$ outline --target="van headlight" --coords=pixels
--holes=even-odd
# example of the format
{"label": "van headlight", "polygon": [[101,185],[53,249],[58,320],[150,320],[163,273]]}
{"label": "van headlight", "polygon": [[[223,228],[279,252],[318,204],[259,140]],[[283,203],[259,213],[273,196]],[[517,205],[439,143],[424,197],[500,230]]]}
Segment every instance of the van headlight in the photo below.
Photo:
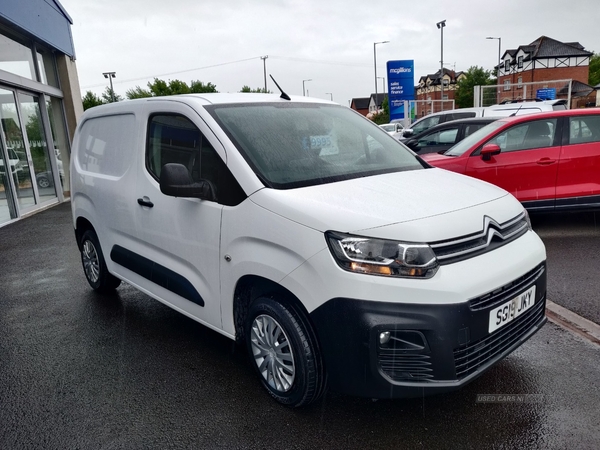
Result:
{"label": "van headlight", "polygon": [[524,211],[524,216],[528,226],[528,230],[531,231],[533,230],[530,217],[527,210],[525,208]]}
{"label": "van headlight", "polygon": [[435,253],[428,244],[412,243],[355,236],[334,232],[326,232],[325,236],[332,254],[340,267],[351,272],[394,277],[419,278],[430,278],[434,276],[439,266]]}

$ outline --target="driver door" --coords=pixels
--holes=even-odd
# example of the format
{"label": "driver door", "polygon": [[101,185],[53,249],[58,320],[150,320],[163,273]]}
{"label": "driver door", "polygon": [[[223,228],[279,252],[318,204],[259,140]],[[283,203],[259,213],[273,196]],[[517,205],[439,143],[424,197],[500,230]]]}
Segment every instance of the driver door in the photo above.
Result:
{"label": "driver door", "polygon": [[480,156],[479,151],[474,152],[468,159],[465,174],[484,180],[501,187],[510,192],[521,202],[534,201],[554,200],[556,193],[556,184],[561,146],[559,136],[557,132],[557,119],[544,119],[518,123],[497,135],[485,144],[497,144],[501,149],[501,153],[486,161]]}
{"label": "driver door", "polygon": [[182,163],[189,171],[193,180],[206,179],[218,184],[218,163],[224,166],[225,153],[223,148],[212,144],[206,136],[213,136],[209,129],[200,121],[197,113],[187,106],[174,102],[164,102],[160,111],[148,116],[145,161],[138,165],[138,181],[131,195],[132,206],[135,210],[139,241],[134,259],[142,268],[137,279],[146,291],[161,301],[214,327],[221,328],[220,302],[220,242],[222,205],[215,201],[167,196],[161,192],[159,182],[161,169],[165,163]]}

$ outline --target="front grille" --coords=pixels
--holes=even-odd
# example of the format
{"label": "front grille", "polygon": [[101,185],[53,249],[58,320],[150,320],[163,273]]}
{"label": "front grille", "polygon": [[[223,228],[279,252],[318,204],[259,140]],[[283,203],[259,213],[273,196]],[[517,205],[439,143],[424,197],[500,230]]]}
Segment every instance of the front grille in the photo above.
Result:
{"label": "front grille", "polygon": [[531,310],[526,312],[520,317],[487,337],[463,347],[454,350],[454,355],[456,375],[458,381],[477,371],[481,366],[502,353],[519,341],[532,327],[543,319],[545,312],[545,295]]}
{"label": "front grille", "polygon": [[477,256],[509,243],[526,233],[529,229],[529,225],[525,211],[509,221],[499,224],[488,216],[484,216],[482,231],[474,233],[457,238],[430,243],[431,248],[433,249],[440,264],[450,264]]}
{"label": "front grille", "polygon": [[380,367],[385,374],[394,381],[427,381],[433,378],[433,371],[430,355],[419,354],[401,353],[396,350],[390,349],[380,349],[378,357]]}
{"label": "front grille", "polygon": [[521,292],[525,291],[527,287],[531,286],[537,281],[539,277],[543,275],[545,271],[545,263],[542,263],[524,275],[501,287],[479,297],[470,300],[469,305],[472,310],[479,310],[492,307],[500,304],[511,299]]}

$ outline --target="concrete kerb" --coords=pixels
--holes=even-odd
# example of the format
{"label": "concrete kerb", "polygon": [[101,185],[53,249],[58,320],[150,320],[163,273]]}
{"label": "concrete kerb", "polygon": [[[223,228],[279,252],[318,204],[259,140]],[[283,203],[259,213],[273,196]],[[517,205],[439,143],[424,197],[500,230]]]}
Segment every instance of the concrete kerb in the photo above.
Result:
{"label": "concrete kerb", "polygon": [[546,314],[548,319],[560,326],[567,329],[584,338],[600,346],[600,325],[582,317],[567,309],[557,304],[547,300]]}

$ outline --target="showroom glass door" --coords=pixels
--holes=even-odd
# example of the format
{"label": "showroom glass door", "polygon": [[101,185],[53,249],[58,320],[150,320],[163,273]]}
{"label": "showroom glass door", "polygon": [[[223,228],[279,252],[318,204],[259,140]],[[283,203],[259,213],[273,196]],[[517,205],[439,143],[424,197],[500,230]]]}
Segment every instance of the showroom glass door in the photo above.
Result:
{"label": "showroom glass door", "polygon": [[10,171],[6,171],[7,165],[4,173],[11,176],[14,189],[13,193],[17,199],[19,210],[23,211],[36,204],[34,189],[31,180],[31,171],[29,170],[28,155],[25,144],[14,91],[0,88],[0,118],[2,126],[3,140],[6,145],[10,163]]}
{"label": "showroom glass door", "polygon": [[40,98],[36,95],[19,92],[18,96],[25,129],[26,148],[30,155],[30,166],[33,183],[37,191],[37,203],[42,203],[52,199],[56,199],[57,195],[52,168],[50,160],[50,154],[44,129],[40,105]]}
{"label": "showroom glass door", "polygon": [[[1,130],[6,149],[3,158],[8,158],[11,168],[10,172],[12,193],[21,215],[33,209],[39,204],[56,199],[57,195],[46,136],[44,129],[40,106],[40,99],[38,95],[0,88],[0,108]],[[8,193],[7,184],[3,183],[3,192],[0,197],[4,197]],[[17,216],[16,211],[12,211],[12,216]]]}
{"label": "showroom glass door", "polygon": [[5,223],[17,217],[17,214],[14,205],[12,193],[14,188],[11,181],[10,170],[8,174],[5,168],[11,166],[10,161],[12,155],[7,150],[7,148],[0,136],[0,226]]}

